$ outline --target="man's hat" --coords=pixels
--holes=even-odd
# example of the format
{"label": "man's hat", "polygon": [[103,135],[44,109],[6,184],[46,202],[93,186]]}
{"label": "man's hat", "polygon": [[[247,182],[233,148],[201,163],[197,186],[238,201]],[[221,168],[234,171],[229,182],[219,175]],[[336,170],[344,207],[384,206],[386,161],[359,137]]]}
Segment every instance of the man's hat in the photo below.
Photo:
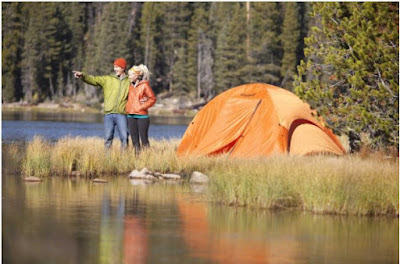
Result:
{"label": "man's hat", "polygon": [[114,65],[121,67],[122,69],[126,69],[127,65],[127,64],[126,60],[122,58],[119,58],[114,61]]}

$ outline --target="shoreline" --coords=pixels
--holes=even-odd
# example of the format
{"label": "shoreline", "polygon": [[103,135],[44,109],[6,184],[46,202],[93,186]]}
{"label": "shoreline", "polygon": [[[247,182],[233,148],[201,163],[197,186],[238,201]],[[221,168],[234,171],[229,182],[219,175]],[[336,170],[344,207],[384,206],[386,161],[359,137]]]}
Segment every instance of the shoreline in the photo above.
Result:
{"label": "shoreline", "polygon": [[[88,106],[77,103],[65,103],[61,104],[53,103],[42,103],[35,105],[31,104],[17,103],[2,103],[1,111],[6,113],[21,112],[53,113],[66,113],[99,114],[103,115],[102,108]],[[160,117],[166,116],[167,117],[182,117],[193,118],[198,111],[190,109],[182,109],[167,107],[162,106],[164,105],[157,105],[157,104],[149,109],[149,114],[153,116]]]}
{"label": "shoreline", "polygon": [[224,155],[212,157],[176,156],[176,150],[179,140],[151,140],[151,147],[141,152],[139,156],[134,155],[133,150],[129,149],[121,155],[119,144],[115,144],[109,153],[104,152],[103,140],[99,138],[63,138],[53,144],[37,136],[34,140],[23,146],[11,145],[3,146],[9,164],[17,164],[22,176],[33,176],[46,179],[56,176],[74,177],[73,174],[79,172],[80,176],[90,179],[115,175],[127,175],[134,170],[146,169],[163,174],[176,174],[181,176],[184,182],[189,182],[190,175],[197,171],[209,177],[207,196],[208,201],[226,206],[243,207],[258,209],[271,209],[296,210],[321,214],[371,216],[399,216],[399,211],[399,158],[388,160],[382,154],[364,158],[359,155],[346,155],[342,157],[318,155],[314,156],[298,156],[278,155],[256,159],[228,159]]}

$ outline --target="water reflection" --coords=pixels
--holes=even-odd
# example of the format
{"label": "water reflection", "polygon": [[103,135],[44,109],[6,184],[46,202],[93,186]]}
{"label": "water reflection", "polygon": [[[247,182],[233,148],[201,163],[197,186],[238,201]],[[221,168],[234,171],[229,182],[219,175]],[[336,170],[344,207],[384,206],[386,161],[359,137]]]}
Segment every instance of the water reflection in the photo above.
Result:
{"label": "water reflection", "polygon": [[398,263],[398,219],[386,218],[319,216],[294,212],[276,212],[214,206],[203,202],[203,195],[191,192],[189,186],[158,184],[133,185],[124,177],[108,177],[109,184],[94,184],[90,180],[53,177],[35,185],[23,183],[19,176],[7,174],[2,178],[3,184],[3,260],[8,263],[205,263]]}
{"label": "water reflection", "polygon": [[398,263],[398,219],[378,218],[380,219],[351,217],[318,216],[293,212],[274,213],[270,212],[254,212],[244,209],[235,209],[227,210],[223,208],[193,204],[181,201],[179,207],[182,217],[182,230],[186,243],[191,249],[191,254],[196,257],[207,258],[220,263]]}
{"label": "water reflection", "polygon": [[115,214],[112,214],[111,207],[111,201],[108,193],[104,192],[102,200],[101,225],[100,223],[100,239],[99,246],[100,252],[99,263],[110,263],[111,259],[113,263],[122,263],[122,260],[120,252],[122,247],[122,242],[123,242],[120,238],[122,237],[124,225],[123,226],[124,210],[124,201],[123,197],[119,197],[115,210]]}
{"label": "water reflection", "polygon": [[134,263],[141,264],[146,262],[148,255],[148,230],[143,219],[139,216],[131,215],[126,215],[124,218],[124,237],[123,244],[124,254],[123,263]]}

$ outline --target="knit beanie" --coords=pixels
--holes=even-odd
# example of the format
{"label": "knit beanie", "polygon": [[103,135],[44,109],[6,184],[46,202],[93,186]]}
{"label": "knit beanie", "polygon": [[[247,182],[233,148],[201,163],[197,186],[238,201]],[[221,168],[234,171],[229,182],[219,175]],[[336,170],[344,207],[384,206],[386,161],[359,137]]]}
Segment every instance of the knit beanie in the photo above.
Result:
{"label": "knit beanie", "polygon": [[127,65],[127,64],[126,60],[122,58],[119,58],[114,61],[114,65],[121,67],[122,69],[126,69]]}

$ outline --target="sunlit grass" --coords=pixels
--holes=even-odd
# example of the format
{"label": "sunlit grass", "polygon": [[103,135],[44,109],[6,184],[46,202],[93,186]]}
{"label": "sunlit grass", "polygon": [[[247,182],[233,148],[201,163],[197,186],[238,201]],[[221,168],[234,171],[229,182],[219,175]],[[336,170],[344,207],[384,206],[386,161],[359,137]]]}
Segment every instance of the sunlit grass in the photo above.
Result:
{"label": "sunlit grass", "polygon": [[22,162],[23,174],[31,176],[69,175],[74,171],[79,171],[81,175],[92,177],[104,175],[127,175],[134,169],[140,170],[145,167],[154,172],[179,174],[187,180],[194,171],[199,171],[211,177],[207,193],[211,201],[221,204],[262,208],[293,208],[320,213],[372,215],[399,215],[399,173],[398,158],[387,159],[383,154],[369,157],[357,155],[350,155],[342,157],[324,156],[293,157],[281,155],[251,160],[229,159],[225,156],[211,157],[178,157],[175,153],[180,140],[150,140],[151,147],[144,150],[136,157],[131,145],[126,151],[121,151],[119,141],[115,142],[111,150],[105,151],[102,138],[63,138],[52,144],[37,136],[26,146],[26,156]]}
{"label": "sunlit grass", "polygon": [[388,161],[365,160],[354,156],[340,157],[319,156],[307,157],[297,157],[277,156],[267,159],[246,161],[242,160],[234,161],[228,166],[217,167],[210,171],[211,180],[210,191],[214,201],[226,204],[271,208],[288,208],[293,207],[320,213],[373,215],[390,214],[398,214],[399,210],[398,195],[399,195],[398,162]]}
{"label": "sunlit grass", "polygon": [[36,136],[27,146],[26,152],[26,156],[22,163],[22,169],[23,173],[27,175],[44,176],[49,176],[51,172],[51,151],[52,149],[48,142],[43,139],[42,137]]}

